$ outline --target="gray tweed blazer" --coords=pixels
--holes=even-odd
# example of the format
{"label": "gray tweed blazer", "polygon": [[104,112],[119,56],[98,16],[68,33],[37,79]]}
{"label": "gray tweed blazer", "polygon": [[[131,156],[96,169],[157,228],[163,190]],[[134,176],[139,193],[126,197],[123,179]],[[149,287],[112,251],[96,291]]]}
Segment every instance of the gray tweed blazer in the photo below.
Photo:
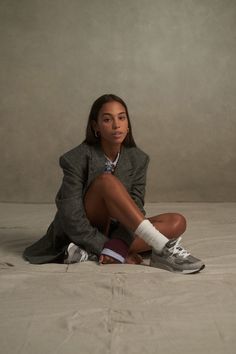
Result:
{"label": "gray tweed blazer", "polygon": [[[57,208],[57,212],[52,222],[48,228],[46,235],[32,245],[26,248],[24,252],[23,257],[31,263],[38,264],[53,262],[61,262],[64,256],[65,250],[70,242],[72,242],[84,248],[88,252],[99,256],[107,239],[97,228],[92,226],[86,216],[83,203],[84,196],[92,181],[98,176],[103,173],[105,164],[105,156],[99,144],[91,146],[83,143],[60,156],[59,162],[64,174],[62,183],[55,200]],[[146,180],[146,175],[149,159],[148,155],[136,147],[126,147],[122,146],[120,157],[117,165],[114,174],[123,184],[143,214],[145,214],[144,205],[144,200]],[[120,224],[112,232],[111,237],[120,238],[129,245],[132,243],[134,235]]]}

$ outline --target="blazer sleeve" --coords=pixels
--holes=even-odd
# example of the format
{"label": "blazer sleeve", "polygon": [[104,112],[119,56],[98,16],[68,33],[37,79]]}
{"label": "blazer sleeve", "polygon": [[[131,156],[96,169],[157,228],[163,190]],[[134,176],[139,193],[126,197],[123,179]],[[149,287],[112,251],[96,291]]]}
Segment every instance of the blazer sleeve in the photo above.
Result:
{"label": "blazer sleeve", "polygon": [[83,247],[89,252],[100,255],[104,244],[109,239],[104,235],[98,229],[92,226],[86,216],[83,201],[83,192],[87,179],[87,165],[86,156],[82,156],[76,165],[70,161],[65,155],[60,157],[59,162],[64,174],[62,184],[56,196],[56,203],[60,220],[63,228],[63,230],[72,242]]}
{"label": "blazer sleeve", "polygon": [[145,216],[146,213],[144,209],[144,201],[146,185],[146,180],[147,170],[149,162],[149,158],[148,155],[145,155],[145,159],[140,163],[139,163],[134,175],[131,187],[130,194],[132,198],[135,202],[138,207]]}

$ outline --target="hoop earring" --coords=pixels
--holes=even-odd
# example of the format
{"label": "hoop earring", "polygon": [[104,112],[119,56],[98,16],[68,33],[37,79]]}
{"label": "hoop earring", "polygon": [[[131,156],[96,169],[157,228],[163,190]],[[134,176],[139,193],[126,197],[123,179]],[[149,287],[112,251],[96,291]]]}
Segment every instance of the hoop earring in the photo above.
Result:
{"label": "hoop earring", "polygon": [[95,131],[94,134],[96,138],[99,138],[99,135],[98,131]]}

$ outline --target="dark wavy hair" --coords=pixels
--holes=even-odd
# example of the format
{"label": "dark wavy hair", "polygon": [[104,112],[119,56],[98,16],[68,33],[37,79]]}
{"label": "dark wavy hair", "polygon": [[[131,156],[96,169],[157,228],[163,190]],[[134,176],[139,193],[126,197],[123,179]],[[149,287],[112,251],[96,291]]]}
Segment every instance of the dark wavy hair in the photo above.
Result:
{"label": "dark wavy hair", "polygon": [[127,133],[126,137],[123,142],[124,145],[130,147],[136,147],[136,144],[133,137],[132,133],[132,129],[130,120],[127,106],[123,100],[119,97],[113,94],[105,94],[101,96],[100,96],[93,104],[90,111],[86,130],[86,137],[84,141],[86,143],[90,145],[94,145],[98,143],[100,138],[95,136],[95,132],[92,126],[92,121],[96,121],[97,122],[99,112],[103,105],[106,103],[115,101],[118,102],[124,106],[128,121],[129,132]]}

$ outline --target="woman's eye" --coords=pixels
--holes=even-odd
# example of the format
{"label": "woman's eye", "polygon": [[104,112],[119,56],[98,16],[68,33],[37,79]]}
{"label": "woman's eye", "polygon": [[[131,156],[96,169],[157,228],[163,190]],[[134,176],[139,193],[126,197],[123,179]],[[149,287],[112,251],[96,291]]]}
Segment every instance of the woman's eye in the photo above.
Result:
{"label": "woman's eye", "polygon": [[125,120],[126,118],[126,116],[120,116],[119,119],[121,120]]}
{"label": "woman's eye", "polygon": [[104,118],[103,122],[104,121],[106,123],[110,121],[110,118]]}

